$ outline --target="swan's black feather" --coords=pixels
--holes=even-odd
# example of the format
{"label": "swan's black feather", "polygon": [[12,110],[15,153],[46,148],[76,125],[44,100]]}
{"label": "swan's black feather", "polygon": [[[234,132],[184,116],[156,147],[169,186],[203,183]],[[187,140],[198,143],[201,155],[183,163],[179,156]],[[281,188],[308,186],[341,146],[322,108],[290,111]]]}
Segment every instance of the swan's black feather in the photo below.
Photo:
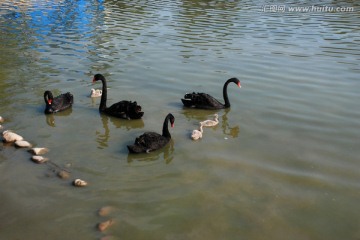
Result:
{"label": "swan's black feather", "polygon": [[45,101],[46,105],[45,112],[47,114],[54,113],[65,110],[71,107],[73,103],[73,95],[69,92],[62,94],[54,98],[51,92],[52,91],[45,91],[44,96]]}
{"label": "swan's black feather", "polygon": [[158,133],[154,132],[146,132],[140,136],[135,139],[135,141],[133,145],[128,145],[127,147],[130,153],[148,153],[152,151],[157,150],[164,147],[170,141],[171,137],[171,136],[168,129],[168,123],[170,120],[171,126],[173,126],[175,119],[171,113],[169,113],[166,117],[163,124],[163,128],[162,135]]}

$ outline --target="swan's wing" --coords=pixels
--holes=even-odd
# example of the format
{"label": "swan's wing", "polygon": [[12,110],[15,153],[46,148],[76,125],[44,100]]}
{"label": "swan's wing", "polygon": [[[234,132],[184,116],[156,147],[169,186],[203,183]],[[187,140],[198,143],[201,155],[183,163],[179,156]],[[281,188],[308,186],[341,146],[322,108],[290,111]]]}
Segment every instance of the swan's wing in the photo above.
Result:
{"label": "swan's wing", "polygon": [[206,109],[223,108],[223,104],[220,103],[220,102],[210,95],[205,93],[198,93],[192,92],[194,93],[187,93],[182,100],[183,104],[188,107],[189,107],[201,108]]}
{"label": "swan's wing", "polygon": [[136,138],[135,143],[135,145],[141,146],[145,148],[148,152],[149,151],[155,150],[161,148],[167,144],[169,140],[161,135],[155,132],[145,132],[144,134]]}
{"label": "swan's wing", "polygon": [[73,96],[72,94],[68,92],[60,95],[54,98],[52,103],[51,106],[52,110],[53,108],[53,112],[61,111],[66,109],[72,106],[73,102]]}
{"label": "swan's wing", "polygon": [[136,119],[140,118],[143,116],[143,112],[141,112],[141,106],[139,105],[135,102],[127,101],[128,100],[124,100],[110,106],[110,107],[106,109],[106,112],[114,116],[127,119],[127,118]]}

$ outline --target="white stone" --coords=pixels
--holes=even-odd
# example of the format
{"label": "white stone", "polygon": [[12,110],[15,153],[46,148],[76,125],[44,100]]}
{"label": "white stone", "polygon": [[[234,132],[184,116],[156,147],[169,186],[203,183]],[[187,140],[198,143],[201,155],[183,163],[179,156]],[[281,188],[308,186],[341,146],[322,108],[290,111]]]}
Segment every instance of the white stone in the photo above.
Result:
{"label": "white stone", "polygon": [[33,155],[31,159],[36,163],[39,163],[40,164],[45,162],[48,161],[48,158],[43,158],[45,157],[35,155],[34,157]]}
{"label": "white stone", "polygon": [[48,152],[49,150],[50,149],[46,148],[36,147],[38,148],[34,148],[30,149],[30,152],[36,155],[42,155]]}
{"label": "white stone", "polygon": [[88,185],[89,184],[85,181],[80,179],[76,179],[73,181],[73,185],[79,187],[83,187]]}
{"label": "white stone", "polygon": [[20,140],[15,142],[15,146],[23,148],[30,148],[32,145],[28,142],[24,140]]}
{"label": "white stone", "polygon": [[3,137],[3,138],[5,141],[6,142],[12,142],[19,141],[23,140],[23,137],[9,130],[7,130],[2,133]]}

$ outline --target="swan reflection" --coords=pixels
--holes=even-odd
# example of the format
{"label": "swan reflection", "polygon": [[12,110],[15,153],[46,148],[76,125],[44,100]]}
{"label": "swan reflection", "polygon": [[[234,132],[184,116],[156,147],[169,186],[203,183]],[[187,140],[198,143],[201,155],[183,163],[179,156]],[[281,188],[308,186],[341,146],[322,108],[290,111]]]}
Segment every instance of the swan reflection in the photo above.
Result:
{"label": "swan reflection", "polygon": [[169,144],[160,150],[154,151],[155,152],[136,154],[128,154],[127,161],[129,163],[131,163],[135,161],[146,162],[155,161],[160,159],[164,159],[165,163],[168,164],[173,160],[174,156],[174,142],[172,138],[169,142]]}
{"label": "swan reflection", "polygon": [[52,127],[56,127],[56,120],[55,120],[57,117],[68,116],[72,113],[72,108],[70,108],[61,112],[59,112],[52,114],[45,114],[47,126],[48,125]]}
{"label": "swan reflection", "polygon": [[103,128],[104,130],[102,134],[100,131],[96,131],[96,140],[98,144],[98,148],[102,149],[108,147],[108,141],[110,137],[110,134],[109,121],[117,128],[123,128],[129,131],[132,129],[138,128],[142,128],[144,127],[144,123],[142,119],[130,120],[131,121],[128,120],[120,119],[108,116],[105,114],[101,114],[100,112],[100,116],[102,123]]}

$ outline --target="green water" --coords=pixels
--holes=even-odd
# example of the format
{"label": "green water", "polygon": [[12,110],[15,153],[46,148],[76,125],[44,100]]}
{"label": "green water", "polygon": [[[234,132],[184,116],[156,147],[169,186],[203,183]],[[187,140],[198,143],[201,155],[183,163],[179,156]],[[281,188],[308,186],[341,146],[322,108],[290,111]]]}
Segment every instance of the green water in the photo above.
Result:
{"label": "green water", "polygon": [[[107,236],[113,239],[253,239],[360,239],[360,175],[359,171],[360,139],[360,66],[359,4],[354,1],[323,1],[323,6],[349,6],[355,9],[351,12],[307,12],[271,11],[267,2],[235,1],[26,1],[18,2],[5,0],[0,3],[0,115],[6,119],[2,126],[21,135],[35,146],[50,148],[48,164],[34,164],[26,150],[0,144],[0,239],[100,239]],[[101,84],[91,84],[94,73],[103,73],[108,80],[108,103],[124,100],[137,100],[145,112],[143,119],[134,121],[120,120],[98,114],[99,99],[89,99],[90,88],[101,88]],[[163,120],[170,111],[175,117],[175,127],[171,129],[172,141],[163,150],[143,155],[129,155],[126,146],[145,131],[161,132]],[[231,76],[241,79],[241,89],[230,83],[228,90],[231,109],[215,111],[184,109],[180,100],[187,91],[204,91],[222,100],[222,84]],[[71,110],[45,117],[43,94],[46,89],[58,94],[69,91],[74,95],[75,102]],[[200,120],[211,119],[214,112],[219,114],[219,126],[206,128],[201,141],[192,141],[189,136]],[[113,219],[115,223],[104,232],[97,231],[97,223]],[[86,180],[90,185],[77,189],[70,184],[75,177]],[[106,205],[113,209],[108,216],[99,216],[97,211]],[[70,172],[70,179],[60,179],[56,174],[61,168]],[[317,1],[311,1],[302,6],[317,5]],[[283,3],[288,8],[296,3]]]}

